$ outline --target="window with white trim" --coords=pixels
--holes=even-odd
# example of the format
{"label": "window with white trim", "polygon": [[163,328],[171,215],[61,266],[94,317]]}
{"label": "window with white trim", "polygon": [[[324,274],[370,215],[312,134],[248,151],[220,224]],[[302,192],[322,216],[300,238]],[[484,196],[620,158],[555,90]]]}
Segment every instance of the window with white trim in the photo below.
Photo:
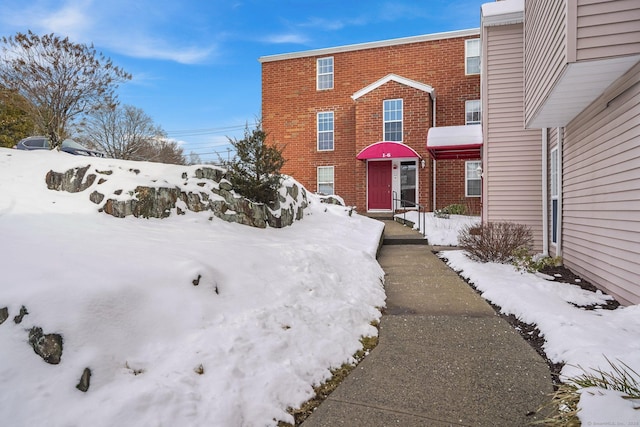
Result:
{"label": "window with white trim", "polygon": [[552,233],[551,240],[553,244],[557,243],[557,235],[559,215],[558,208],[559,185],[558,184],[558,148],[556,147],[550,151],[550,184],[552,207],[551,219],[552,223]]}
{"label": "window with white trim", "polygon": [[480,100],[470,100],[465,102],[465,125],[477,124],[481,124],[481,105]]}
{"label": "window with white trim", "polygon": [[318,193],[328,195],[334,194],[334,166],[322,166],[317,168],[317,189]]}
{"label": "window with white trim", "polygon": [[465,161],[465,197],[481,197],[481,161]]}
{"label": "window with white trim", "polygon": [[333,89],[334,85],[334,65],[333,57],[326,57],[317,59],[317,90],[324,90]]}
{"label": "window with white trim", "polygon": [[401,99],[383,100],[383,114],[384,130],[383,141],[392,141],[401,142],[403,139],[403,100]]}
{"label": "window with white trim", "polygon": [[317,151],[330,151],[334,149],[334,112],[319,112],[317,115]]}
{"label": "window with white trim", "polygon": [[468,75],[476,74],[480,74],[480,39],[473,39],[465,40],[465,74]]}

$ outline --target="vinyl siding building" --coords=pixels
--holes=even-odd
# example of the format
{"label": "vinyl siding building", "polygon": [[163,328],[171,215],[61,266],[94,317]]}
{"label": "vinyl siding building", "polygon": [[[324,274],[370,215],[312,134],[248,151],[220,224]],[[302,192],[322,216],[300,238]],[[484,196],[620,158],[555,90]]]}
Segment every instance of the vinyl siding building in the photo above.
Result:
{"label": "vinyl siding building", "polygon": [[[484,147],[483,152],[483,221],[508,220],[529,224],[534,232],[536,247],[549,254],[562,256],[566,266],[616,297],[621,303],[640,304],[640,134],[640,3],[630,1],[533,0],[506,0],[482,5],[483,76],[482,81]],[[509,182],[509,173],[520,178],[516,184]],[[501,107],[510,101],[514,102],[508,110]],[[521,173],[509,172],[518,164]]]}

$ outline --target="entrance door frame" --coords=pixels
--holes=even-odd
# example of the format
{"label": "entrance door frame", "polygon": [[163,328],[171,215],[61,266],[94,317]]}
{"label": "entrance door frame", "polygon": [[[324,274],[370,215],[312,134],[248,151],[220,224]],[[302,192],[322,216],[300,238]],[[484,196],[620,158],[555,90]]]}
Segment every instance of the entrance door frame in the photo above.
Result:
{"label": "entrance door frame", "polygon": [[[393,209],[393,191],[392,187],[393,181],[393,164],[392,160],[388,159],[381,159],[379,160],[367,160],[367,164],[366,167],[367,171],[366,178],[367,187],[366,188],[367,212],[391,212]],[[389,196],[388,197],[388,208],[370,208],[371,199],[370,178],[370,166],[375,163],[377,167],[379,165],[383,163],[388,164],[388,174],[389,178],[388,185]]]}
{"label": "entrance door frame", "polygon": [[[410,207],[402,208],[399,201],[394,207],[393,199],[394,193],[399,199],[401,192],[401,183],[400,179],[401,175],[401,162],[414,161],[416,164],[416,186],[415,191],[416,203],[420,204],[420,174],[422,167],[421,159],[414,157],[401,157],[403,158],[381,159],[373,159],[367,160],[366,173],[366,200],[367,212],[393,212],[397,209],[403,209],[410,210],[417,209],[417,207]],[[391,189],[389,209],[369,209],[369,163],[378,161],[391,161]]]}

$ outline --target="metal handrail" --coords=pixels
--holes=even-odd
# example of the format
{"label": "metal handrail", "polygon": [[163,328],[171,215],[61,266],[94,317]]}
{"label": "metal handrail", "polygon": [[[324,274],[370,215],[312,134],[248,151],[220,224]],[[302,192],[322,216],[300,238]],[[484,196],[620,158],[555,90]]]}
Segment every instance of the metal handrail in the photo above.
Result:
{"label": "metal handrail", "polygon": [[[393,190],[393,203],[394,217],[396,211],[398,208],[398,202],[400,202],[400,206],[406,208],[408,204],[413,205],[411,207],[417,207],[418,215],[418,231],[424,236],[426,236],[426,219],[424,214],[426,214],[426,207],[413,201],[411,201],[397,198],[397,192]],[[402,214],[403,214],[403,222],[407,223],[406,222],[406,214],[407,210],[405,208]]]}

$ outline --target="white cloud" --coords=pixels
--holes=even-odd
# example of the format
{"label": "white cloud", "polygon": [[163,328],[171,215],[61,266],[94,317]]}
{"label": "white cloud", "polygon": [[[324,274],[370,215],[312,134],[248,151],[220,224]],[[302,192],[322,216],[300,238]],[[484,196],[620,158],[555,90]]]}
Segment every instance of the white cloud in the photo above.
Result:
{"label": "white cloud", "polygon": [[202,44],[198,44],[199,34],[192,34],[193,30],[188,23],[176,16],[172,23],[172,6],[155,3],[151,4],[114,0],[107,2],[88,0],[71,0],[52,5],[48,2],[36,2],[25,6],[21,0],[4,0],[0,10],[0,23],[5,30],[26,32],[27,28],[37,33],[54,33],[60,36],[68,37],[75,42],[95,45],[98,50],[104,49],[127,56],[140,58],[166,60],[186,64],[201,63],[211,58],[217,51],[215,42],[209,36]]}
{"label": "white cloud", "polygon": [[302,35],[293,33],[287,34],[279,34],[269,35],[262,38],[261,41],[265,43],[276,44],[286,44],[284,43],[293,44],[306,44],[309,40],[308,38]]}
{"label": "white cloud", "polygon": [[91,28],[91,19],[84,7],[76,5],[68,5],[41,18],[39,25],[44,28],[46,32],[50,32],[76,39],[86,37],[84,36]]}

